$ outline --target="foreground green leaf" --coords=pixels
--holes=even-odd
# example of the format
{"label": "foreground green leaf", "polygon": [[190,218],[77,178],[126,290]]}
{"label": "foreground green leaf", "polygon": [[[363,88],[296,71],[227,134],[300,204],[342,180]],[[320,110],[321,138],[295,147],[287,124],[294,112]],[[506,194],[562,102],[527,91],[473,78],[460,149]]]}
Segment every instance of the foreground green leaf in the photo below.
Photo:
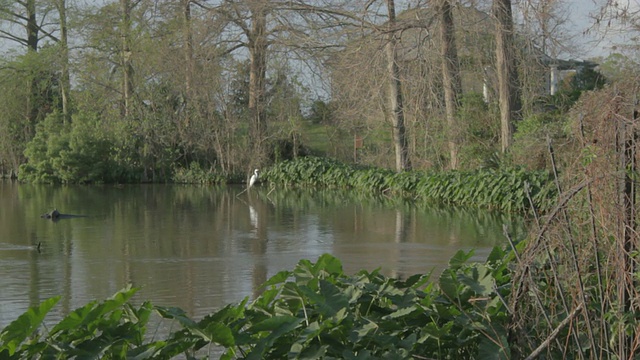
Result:
{"label": "foreground green leaf", "polygon": [[9,356],[14,355],[21,344],[39,328],[48,312],[59,302],[61,296],[57,296],[44,301],[38,306],[31,307],[23,314],[3,329],[0,333],[0,355],[7,352]]}

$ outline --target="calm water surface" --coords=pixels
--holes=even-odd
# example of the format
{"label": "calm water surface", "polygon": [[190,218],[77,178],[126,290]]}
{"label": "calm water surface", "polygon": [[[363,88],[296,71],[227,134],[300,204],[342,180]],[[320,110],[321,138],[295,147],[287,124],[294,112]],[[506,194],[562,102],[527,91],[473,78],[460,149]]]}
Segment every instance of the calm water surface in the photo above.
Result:
{"label": "calm water surface", "polygon": [[[323,253],[330,253],[340,258],[347,273],[380,268],[386,275],[403,276],[441,269],[458,249],[476,249],[476,259],[483,259],[493,246],[503,243],[502,225],[507,224],[516,234],[523,232],[522,221],[485,212],[384,204],[373,200],[360,200],[345,192],[280,190],[269,193],[268,188],[258,187],[237,196],[243,188],[168,185],[110,186],[35,186],[0,181],[0,328],[5,326],[28,308],[52,296],[61,295],[62,299],[48,319],[53,321],[92,300],[105,298],[129,284],[142,288],[135,301],[150,300],[157,305],[181,307],[197,319],[223,306],[257,294],[259,285],[279,271],[293,268],[300,259],[314,260]],[[41,214],[55,208],[63,213],[88,215],[80,218],[64,219],[54,222],[40,218]],[[42,246],[39,253],[35,247],[39,242]]]}

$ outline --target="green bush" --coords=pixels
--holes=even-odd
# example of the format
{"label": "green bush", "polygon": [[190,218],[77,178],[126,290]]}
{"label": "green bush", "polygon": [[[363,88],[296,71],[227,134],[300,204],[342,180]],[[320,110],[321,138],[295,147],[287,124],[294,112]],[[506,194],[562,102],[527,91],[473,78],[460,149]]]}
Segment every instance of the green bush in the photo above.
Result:
{"label": "green bush", "polygon": [[61,113],[55,112],[48,116],[45,120],[37,125],[35,137],[28,143],[25,152],[28,161],[20,167],[20,179],[24,181],[44,183],[77,183],[100,182],[112,182],[118,179],[117,167],[113,159],[113,139],[101,127],[97,117],[89,114],[78,114],[74,116],[71,124],[63,124]]}
{"label": "green bush", "polygon": [[238,180],[233,176],[225,176],[210,170],[206,170],[197,162],[192,162],[187,169],[179,166],[173,161],[177,156],[172,148],[145,142],[144,137],[139,134],[138,124],[119,122],[110,122],[88,113],[77,113],[70,123],[64,123],[61,113],[54,112],[37,125],[35,137],[26,146],[25,155],[28,161],[21,166],[19,176],[21,181],[37,183],[128,183],[146,181],[172,181],[180,183],[223,183],[229,180]]}
{"label": "green bush", "polygon": [[549,152],[547,144],[547,138],[554,139],[560,139],[565,136],[565,129],[567,122],[566,116],[555,113],[545,113],[530,116],[522,120],[517,123],[517,130],[514,135],[514,141],[509,151],[511,157],[513,162],[525,166],[530,169],[541,169],[550,168],[547,164],[549,157]]}
{"label": "green bush", "polygon": [[172,181],[175,183],[194,184],[223,184],[229,180],[220,174],[210,170],[203,169],[201,165],[196,162],[192,162],[187,168],[174,167]]}

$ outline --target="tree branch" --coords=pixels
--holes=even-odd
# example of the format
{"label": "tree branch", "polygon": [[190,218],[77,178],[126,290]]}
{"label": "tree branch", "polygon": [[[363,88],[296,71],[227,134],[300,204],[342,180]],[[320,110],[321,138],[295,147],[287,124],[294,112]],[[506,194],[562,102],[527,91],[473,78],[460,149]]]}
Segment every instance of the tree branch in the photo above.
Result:
{"label": "tree branch", "polygon": [[547,339],[540,344],[525,360],[533,360],[542,353],[559,334],[562,329],[569,324],[578,313],[578,312],[582,310],[583,304],[579,304],[569,315],[569,316],[562,321],[553,331],[547,338]]}

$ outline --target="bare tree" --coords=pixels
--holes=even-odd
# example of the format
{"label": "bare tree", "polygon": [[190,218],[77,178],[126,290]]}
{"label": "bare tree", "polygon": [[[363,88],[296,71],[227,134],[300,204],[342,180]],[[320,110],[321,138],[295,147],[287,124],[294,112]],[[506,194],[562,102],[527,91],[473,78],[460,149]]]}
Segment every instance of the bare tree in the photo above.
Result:
{"label": "bare tree", "polygon": [[595,33],[601,42],[610,44],[612,49],[616,51],[626,50],[637,51],[639,46],[637,34],[640,32],[640,7],[637,1],[621,1],[607,0],[600,2],[600,9],[591,16],[593,21],[592,25],[587,31]]}
{"label": "bare tree", "polygon": [[248,56],[249,68],[248,114],[252,159],[257,164],[249,166],[253,168],[267,159],[267,141],[269,137],[267,119],[267,75],[269,71],[269,61],[276,58],[273,55],[277,50],[291,55],[278,58],[293,58],[300,63],[311,60],[299,58],[295,53],[304,50],[308,51],[307,55],[314,50],[320,51],[331,46],[319,40],[318,33],[339,25],[340,19],[353,17],[352,13],[344,11],[342,1],[336,1],[330,4],[319,4],[314,1],[287,1],[250,0],[248,1],[223,1],[218,6],[209,7],[211,11],[226,22],[227,26],[217,39],[219,45],[226,49],[227,54],[232,54],[240,49],[240,57]]}
{"label": "bare tree", "polygon": [[185,95],[188,101],[190,97],[192,89],[194,65],[193,51],[193,39],[191,19],[192,15],[191,8],[192,0],[182,0],[183,12],[183,26],[182,24],[184,57],[185,65],[185,77],[184,81],[185,85]]}
{"label": "bare tree", "polygon": [[[58,30],[58,23],[48,21],[52,9],[50,1],[23,0],[25,1],[6,1],[0,3],[0,39],[6,40],[24,47],[28,50],[39,51],[40,40],[46,38],[58,43],[59,39],[54,33]],[[60,13],[60,5],[64,5],[64,0],[53,0],[53,5]],[[65,17],[62,13],[61,17]]]}
{"label": "bare tree", "polygon": [[70,80],[69,63],[68,31],[67,18],[67,9],[66,0],[56,0],[55,5],[58,11],[60,30],[60,35],[59,42],[61,61],[61,74],[60,81],[61,97],[63,118],[65,122],[71,122],[70,105],[70,92],[71,84]]}
{"label": "bare tree", "polygon": [[266,98],[268,50],[276,34],[276,30],[269,26],[269,16],[273,16],[278,3],[265,0],[251,0],[245,2],[225,1],[210,10],[219,15],[229,25],[218,38],[219,43],[223,44],[229,54],[240,48],[246,49],[249,59],[248,110],[249,117],[250,151],[254,164],[249,166],[253,168],[265,161],[267,152],[266,145],[267,133]]}
{"label": "bare tree", "polygon": [[570,50],[569,43],[570,39],[565,29],[568,18],[568,14],[564,4],[567,3],[563,0],[527,0],[520,3],[518,7],[522,15],[523,27],[528,40],[532,41],[544,54],[548,54],[552,57],[557,57],[564,50]]}
{"label": "bare tree", "polygon": [[612,139],[607,143],[615,146],[615,151],[609,150],[609,154],[614,154],[618,159],[606,157],[609,161],[606,165],[615,167],[617,161],[617,171],[623,173],[615,178],[617,195],[605,197],[614,203],[618,230],[616,235],[614,258],[615,267],[612,277],[615,284],[611,302],[619,319],[618,323],[609,330],[613,339],[609,340],[616,358],[625,359],[633,358],[638,351],[638,327],[631,324],[634,318],[628,315],[637,312],[637,277],[633,276],[637,271],[637,259],[633,256],[639,247],[637,233],[638,222],[637,209],[637,182],[628,175],[637,172],[638,126],[640,115],[638,108],[638,89],[637,64],[631,62],[630,68],[625,68],[628,62],[620,53],[626,53],[636,58],[640,47],[637,35],[640,31],[640,7],[638,2],[608,0],[602,4],[599,12],[594,17],[593,30],[598,31],[601,39],[612,43],[618,54],[611,56],[609,60],[615,63],[616,70],[623,72],[622,76],[614,77],[615,85],[609,88],[613,93],[601,95],[598,100],[605,99],[615,106],[611,111],[594,101],[598,117],[606,116],[606,128],[610,129]]}
{"label": "bare tree", "polygon": [[495,38],[496,40],[496,65],[498,81],[498,92],[500,109],[501,125],[501,143],[502,153],[506,152],[512,142],[515,125],[521,114],[521,104],[519,82],[516,61],[516,57],[514,43],[514,30],[512,12],[511,0],[493,0],[492,12],[496,22]]}
{"label": "bare tree", "polygon": [[254,148],[254,154],[265,154],[265,149],[263,142],[266,137],[266,115],[265,110],[266,78],[267,50],[268,46],[267,35],[267,11],[268,0],[256,0],[249,3],[251,23],[251,28],[247,34],[250,63],[249,96],[249,110],[251,118],[252,137]]}
{"label": "bare tree", "polygon": [[400,69],[396,52],[397,38],[400,35],[396,29],[396,17],[395,4],[394,0],[386,0],[388,12],[387,33],[387,43],[385,46],[387,57],[387,65],[389,77],[388,97],[391,121],[393,128],[393,141],[395,150],[396,168],[398,172],[412,169],[408,153],[408,147],[405,132],[403,95],[402,84],[400,78]]}
{"label": "bare tree", "polygon": [[451,4],[449,0],[438,0],[436,9],[440,22],[439,29],[441,40],[440,52],[442,59],[442,73],[448,132],[448,141],[450,157],[450,169],[458,169],[458,156],[459,132],[456,115],[459,104],[459,99],[462,89],[455,37],[455,32]]}
{"label": "bare tree", "polygon": [[120,26],[121,48],[120,52],[121,58],[121,66],[123,70],[122,89],[122,114],[125,118],[130,115],[133,95],[133,72],[131,42],[131,32],[132,28],[131,17],[132,4],[130,0],[120,0],[121,21]]}

